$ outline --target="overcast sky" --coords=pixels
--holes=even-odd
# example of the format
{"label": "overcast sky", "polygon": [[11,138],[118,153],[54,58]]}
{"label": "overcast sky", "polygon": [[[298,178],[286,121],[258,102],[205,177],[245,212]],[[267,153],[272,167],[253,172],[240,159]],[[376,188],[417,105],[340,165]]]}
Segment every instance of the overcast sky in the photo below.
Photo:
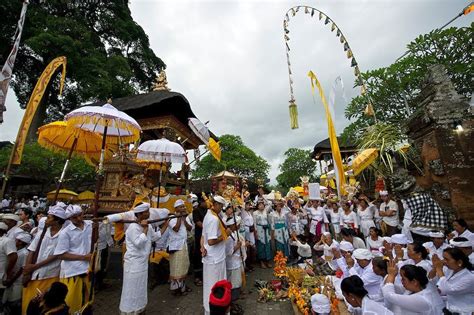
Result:
{"label": "overcast sky", "polygon": [[[229,134],[240,135],[246,144],[271,164],[270,178],[274,181],[285,151],[291,147],[311,149],[317,142],[327,138],[327,127],[321,102],[313,104],[307,72],[312,69],[319,78],[327,95],[335,78],[340,75],[345,85],[345,93],[348,100],[360,91],[352,88],[354,80],[353,71],[338,38],[330,30],[330,24],[326,25],[315,16],[305,15],[303,9],[289,20],[290,54],[294,76],[295,97],[298,105],[300,129],[290,130],[288,109],[289,91],[288,76],[282,24],[285,13],[293,5],[311,5],[324,12],[336,22],[349,42],[362,71],[388,66],[405,51],[406,44],[420,34],[426,33],[442,25],[455,16],[469,2],[464,0],[389,1],[333,0],[296,2],[292,1],[189,1],[177,0],[163,1],[130,0],[133,17],[149,36],[151,46],[156,54],[167,64],[167,75],[170,88],[185,95],[197,117],[202,121],[210,120],[209,127],[216,135]],[[11,89],[6,100],[7,111],[4,115],[5,122],[0,127],[0,140],[14,140],[22,113]],[[349,122],[344,117],[344,99],[339,95],[336,99],[336,129],[339,134]],[[474,14],[459,19],[452,25],[465,27],[472,22]]]}

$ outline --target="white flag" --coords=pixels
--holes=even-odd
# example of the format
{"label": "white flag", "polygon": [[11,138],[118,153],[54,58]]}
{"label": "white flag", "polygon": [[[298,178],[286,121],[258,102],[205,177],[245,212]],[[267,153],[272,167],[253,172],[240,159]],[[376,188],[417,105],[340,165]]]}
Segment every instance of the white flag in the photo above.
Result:
{"label": "white flag", "polygon": [[6,111],[5,102],[8,89],[12,74],[15,61],[19,47],[26,13],[28,2],[27,0],[23,2],[22,10],[20,15],[20,19],[18,21],[18,25],[14,37],[16,37],[14,43],[13,47],[4,65],[0,74],[0,123],[4,122],[3,121],[3,112]]}

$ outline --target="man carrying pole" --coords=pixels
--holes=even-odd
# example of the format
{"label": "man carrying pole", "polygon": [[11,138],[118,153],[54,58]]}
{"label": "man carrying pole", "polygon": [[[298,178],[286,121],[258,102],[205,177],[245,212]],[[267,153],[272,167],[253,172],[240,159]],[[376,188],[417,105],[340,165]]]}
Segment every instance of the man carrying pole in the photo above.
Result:
{"label": "man carrying pole", "polygon": [[77,205],[69,205],[66,209],[66,215],[71,223],[61,230],[56,248],[55,247],[54,255],[61,259],[60,282],[64,283],[68,288],[68,293],[65,300],[71,313],[79,312],[89,302],[91,286],[90,279],[87,277],[91,258],[92,225],[92,221],[83,219],[83,212],[81,207]]}
{"label": "man carrying pole", "polygon": [[26,263],[23,269],[23,281],[22,314],[25,314],[29,303],[39,292],[45,292],[50,288],[51,284],[59,280],[60,268],[60,260],[54,254],[59,238],[60,231],[66,219],[66,212],[60,205],[50,207],[45,224],[44,233],[37,233],[34,239],[28,248],[29,253],[26,260]]}

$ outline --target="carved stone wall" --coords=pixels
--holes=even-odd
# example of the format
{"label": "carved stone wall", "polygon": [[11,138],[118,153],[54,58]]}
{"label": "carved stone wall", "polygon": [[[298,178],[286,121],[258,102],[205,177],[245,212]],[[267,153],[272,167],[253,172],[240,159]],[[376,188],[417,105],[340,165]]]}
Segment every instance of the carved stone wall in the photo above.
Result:
{"label": "carved stone wall", "polygon": [[[465,218],[474,227],[474,131],[474,118],[467,100],[456,92],[443,66],[436,65],[431,67],[422,87],[420,95],[417,100],[421,106],[410,118],[407,123],[408,133],[413,145],[417,148],[420,153],[423,164],[423,174],[417,177],[417,184],[430,192],[443,208],[453,211],[454,215]],[[456,125],[461,125],[463,130],[456,130]]]}

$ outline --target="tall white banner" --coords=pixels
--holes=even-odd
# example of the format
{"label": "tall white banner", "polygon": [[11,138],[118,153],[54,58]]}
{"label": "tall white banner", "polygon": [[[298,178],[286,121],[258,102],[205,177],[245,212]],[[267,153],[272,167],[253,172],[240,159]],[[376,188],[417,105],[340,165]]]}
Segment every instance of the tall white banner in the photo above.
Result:
{"label": "tall white banner", "polygon": [[29,1],[25,0],[23,4],[17,28],[14,37],[15,39],[13,47],[4,65],[0,74],[0,123],[3,123],[3,113],[6,109],[5,105],[7,92],[12,75],[14,65],[20,43],[27,8]]}

